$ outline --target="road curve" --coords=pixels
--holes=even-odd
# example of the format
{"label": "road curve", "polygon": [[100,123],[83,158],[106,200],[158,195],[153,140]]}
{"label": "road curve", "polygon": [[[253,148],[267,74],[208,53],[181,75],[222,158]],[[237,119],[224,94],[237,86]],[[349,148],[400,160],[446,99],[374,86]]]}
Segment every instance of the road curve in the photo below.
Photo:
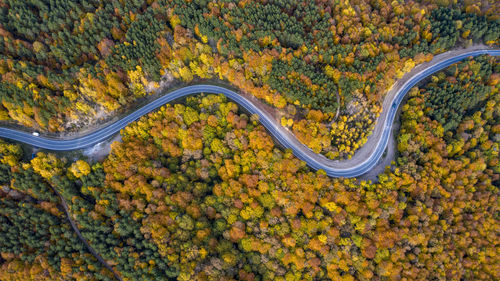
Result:
{"label": "road curve", "polygon": [[[354,177],[362,175],[375,166],[386,148],[397,109],[407,92],[417,83],[428,76],[466,58],[486,54],[494,56],[500,56],[500,50],[486,49],[476,47],[461,50],[447,52],[439,55],[429,62],[417,67],[396,83],[384,99],[382,113],[378,118],[373,133],[368,139],[366,143],[351,159],[342,161],[332,160],[314,152],[303,144],[287,129],[281,126],[279,121],[274,119],[264,108],[259,101],[245,97],[223,87],[211,85],[196,85],[184,87],[162,96],[116,122],[96,131],[81,137],[65,140],[36,137],[28,133],[6,128],[0,128],[0,137],[11,139],[46,149],[64,151],[80,149],[94,145],[105,140],[142,116],[171,101],[194,94],[203,93],[223,94],[244,108],[250,113],[259,115],[261,124],[285,147],[291,149],[296,157],[304,161],[312,168],[316,170],[323,169],[330,177]],[[400,80],[405,82],[399,85]]]}

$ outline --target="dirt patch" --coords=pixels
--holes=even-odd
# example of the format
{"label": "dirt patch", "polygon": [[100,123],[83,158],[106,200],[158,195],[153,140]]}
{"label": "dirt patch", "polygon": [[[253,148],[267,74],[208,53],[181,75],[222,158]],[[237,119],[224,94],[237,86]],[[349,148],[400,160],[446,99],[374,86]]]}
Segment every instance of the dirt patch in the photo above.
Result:
{"label": "dirt patch", "polygon": [[88,162],[92,163],[99,162],[105,159],[109,154],[111,150],[111,144],[116,141],[122,142],[121,141],[121,136],[120,134],[116,134],[116,135],[109,139],[95,145],[87,148],[82,151],[82,154],[88,158]]}

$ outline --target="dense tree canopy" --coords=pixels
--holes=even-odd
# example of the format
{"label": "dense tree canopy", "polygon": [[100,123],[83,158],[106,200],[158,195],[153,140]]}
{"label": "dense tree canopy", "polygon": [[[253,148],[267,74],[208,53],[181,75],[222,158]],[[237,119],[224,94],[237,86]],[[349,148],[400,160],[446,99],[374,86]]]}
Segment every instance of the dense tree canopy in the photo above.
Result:
{"label": "dense tree canopy", "polygon": [[[74,268],[65,257],[82,250],[78,240],[56,257],[41,248],[43,238],[63,246],[56,234],[71,231],[63,222],[58,233],[53,228],[62,212],[56,208],[58,199],[50,195],[52,188],[62,194],[82,234],[124,280],[188,280],[199,279],[222,280],[310,280],[321,279],[344,280],[432,280],[468,279],[479,280],[498,280],[497,261],[496,220],[500,166],[498,161],[499,129],[498,61],[486,56],[462,62],[434,75],[424,84],[412,90],[403,109],[398,145],[399,154],[393,166],[380,175],[378,183],[357,179],[330,179],[321,171],[313,172],[289,152],[277,148],[256,117],[246,115],[222,95],[200,95],[186,99],[182,104],[167,105],[126,127],[122,132],[122,142],[113,143],[111,153],[104,162],[91,165],[82,160],[70,161],[42,153],[28,163],[21,163],[19,149],[14,145],[2,143],[0,154],[4,168],[10,171],[10,187],[24,194],[26,202],[5,197],[2,210],[4,225],[15,226],[31,217],[26,225],[42,223],[33,234],[11,226],[7,232],[27,238],[13,240],[3,236],[2,253],[5,267],[13,268],[28,261],[48,262],[55,275],[58,269],[80,276],[90,273]],[[321,119],[320,113],[311,110],[309,119]],[[445,122],[435,116],[440,112],[451,119]],[[106,279],[104,272],[90,275],[97,279]],[[458,108],[462,110],[459,115],[449,113]],[[86,267],[91,273],[97,270],[93,267]]]}
{"label": "dense tree canopy", "polygon": [[[498,268],[498,187],[500,183],[500,68],[497,58],[483,56],[463,61],[437,73],[411,90],[402,111],[396,159],[374,182],[362,179],[328,178],[323,171],[312,171],[290,151],[279,148],[254,115],[249,116],[222,95],[197,95],[159,109],[126,126],[104,161],[94,163],[41,151],[29,161],[20,146],[0,139],[0,280],[113,280],[113,275],[85,248],[84,239],[125,280],[500,280]],[[153,1],[39,0],[23,1],[5,0],[0,3],[0,118],[51,131],[71,130],[85,114],[91,121],[126,107],[172,80],[191,82],[198,78],[224,80],[278,109],[281,123],[314,151],[332,158],[346,158],[363,145],[381,108],[379,103],[388,87],[414,66],[447,49],[476,42],[498,45],[499,25],[498,4],[494,1],[292,1],[288,0],[248,1],[161,0]],[[83,238],[79,238],[67,220],[61,197]]]}
{"label": "dense tree canopy", "polygon": [[[456,47],[476,43],[497,44],[500,32],[497,4],[493,1],[411,1],[405,4],[395,1],[225,1],[194,1],[172,0],[143,1],[49,0],[25,1],[5,0],[0,7],[0,119],[48,131],[72,131],[98,123],[118,111],[130,108],[149,94],[160,91],[174,79],[185,83],[196,78],[224,80],[280,110],[296,135],[310,148],[331,158],[348,158],[364,144],[380,111],[380,103],[387,89],[399,78],[417,64],[431,59],[432,55]],[[309,119],[311,110],[320,111],[322,118]],[[313,138],[303,134],[309,128],[317,132]]]}

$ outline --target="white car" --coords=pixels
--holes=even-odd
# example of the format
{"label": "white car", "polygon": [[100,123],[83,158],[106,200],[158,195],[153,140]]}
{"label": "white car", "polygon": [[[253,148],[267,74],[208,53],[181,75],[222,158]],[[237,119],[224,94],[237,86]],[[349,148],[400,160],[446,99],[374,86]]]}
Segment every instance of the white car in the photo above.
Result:
{"label": "white car", "polygon": [[33,132],[32,135],[35,136],[39,136],[39,133],[37,132]]}

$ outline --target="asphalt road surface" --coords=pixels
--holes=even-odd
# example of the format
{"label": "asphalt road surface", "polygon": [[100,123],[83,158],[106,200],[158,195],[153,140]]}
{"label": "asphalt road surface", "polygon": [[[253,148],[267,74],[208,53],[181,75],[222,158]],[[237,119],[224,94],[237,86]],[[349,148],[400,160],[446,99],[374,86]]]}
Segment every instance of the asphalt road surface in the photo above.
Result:
{"label": "asphalt road surface", "polygon": [[303,144],[287,129],[281,126],[279,120],[277,120],[264,110],[263,104],[255,99],[250,99],[223,87],[211,85],[195,85],[182,88],[169,93],[155,100],[112,124],[81,137],[70,139],[52,139],[34,135],[21,131],[5,128],[0,128],[0,137],[11,139],[45,149],[63,151],[80,149],[92,146],[105,140],[129,124],[144,115],[171,101],[187,96],[200,93],[222,94],[238,104],[252,114],[258,114],[262,124],[283,146],[292,150],[295,156],[304,161],[313,169],[323,169],[330,177],[355,177],[364,174],[376,165],[386,148],[397,109],[406,94],[415,84],[432,74],[466,58],[486,54],[494,56],[500,56],[500,50],[487,49],[482,46],[474,46],[466,49],[451,51],[435,56],[433,60],[418,66],[396,83],[386,96],[383,103],[383,110],[377,121],[373,132],[365,144],[351,159],[340,161],[328,159],[322,155],[315,153]]}

